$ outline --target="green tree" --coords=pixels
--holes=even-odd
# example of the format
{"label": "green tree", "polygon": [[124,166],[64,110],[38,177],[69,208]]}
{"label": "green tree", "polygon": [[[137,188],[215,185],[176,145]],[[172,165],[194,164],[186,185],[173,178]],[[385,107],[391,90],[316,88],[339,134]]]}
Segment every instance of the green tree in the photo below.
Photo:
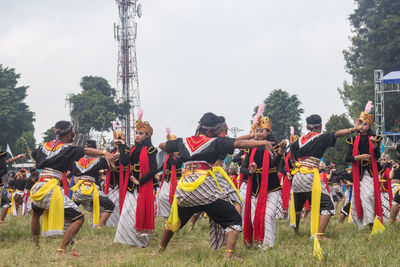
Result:
{"label": "green tree", "polygon": [[[324,161],[328,161],[332,162],[336,164],[336,168],[340,169],[344,169],[349,164],[345,162],[346,153],[347,155],[348,146],[346,142],[345,143],[345,138],[338,138],[334,147],[328,148],[324,155]],[[351,128],[353,125],[345,114],[337,115],[333,114],[329,119],[325,125],[325,133],[332,132],[342,129]]]}
{"label": "green tree", "polygon": [[13,68],[4,67],[0,65],[0,143],[4,149],[8,143],[13,153],[14,154],[25,153],[27,152],[25,147],[22,143],[21,137],[24,137],[28,144],[31,148],[35,147],[34,128],[33,121],[34,123],[34,113],[30,111],[29,107],[25,102],[28,86],[17,86],[18,80],[21,74],[17,74]]}
{"label": "green tree", "polygon": [[93,76],[86,76],[82,78],[80,85],[82,89],[82,92],[78,94],[72,94],[67,99],[70,105],[70,114],[80,136],[83,139],[89,138],[90,133],[92,130],[97,131],[108,131],[112,127],[111,122],[117,118],[126,115],[129,111],[130,105],[127,103],[118,103],[116,96],[116,90],[112,88],[104,78]]}
{"label": "green tree", "polygon": [[49,142],[55,139],[56,137],[56,135],[54,133],[54,127],[52,127],[50,128],[43,133],[43,143]]}
{"label": "green tree", "polygon": [[[263,101],[265,105],[263,115],[269,117],[271,121],[272,125],[272,131],[278,143],[281,140],[290,136],[290,126],[293,126],[296,134],[301,134],[301,116],[305,111],[300,107],[301,103],[297,96],[298,95],[291,95],[287,92],[281,89],[276,89],[271,91],[267,98]],[[253,117],[257,111],[258,107],[255,107]]]}
{"label": "green tree", "polygon": [[[385,74],[392,71],[400,69],[400,1],[386,0],[356,0],[357,7],[349,18],[354,34],[351,38],[352,43],[349,49],[344,51],[347,72],[352,75],[352,83],[344,82],[343,89],[338,89],[342,99],[352,118],[357,118],[365,106],[368,100],[374,100],[374,81],[373,73],[374,69],[382,69]],[[385,122],[387,130],[393,130],[395,127],[395,121],[400,119],[400,107],[398,104],[400,100],[400,94],[394,93],[385,96]]]}

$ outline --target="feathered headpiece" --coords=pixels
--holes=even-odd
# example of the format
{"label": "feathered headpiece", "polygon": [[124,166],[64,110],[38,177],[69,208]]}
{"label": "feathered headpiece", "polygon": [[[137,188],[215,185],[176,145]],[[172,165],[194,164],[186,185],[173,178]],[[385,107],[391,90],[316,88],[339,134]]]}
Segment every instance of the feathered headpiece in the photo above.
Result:
{"label": "feathered headpiece", "polygon": [[290,139],[289,137],[290,144],[291,144],[295,142],[299,139],[299,136],[297,135],[295,135],[295,131],[293,126],[290,126]]}
{"label": "feathered headpiece", "polygon": [[113,128],[113,135],[114,139],[118,139],[125,140],[125,135],[123,131],[119,130],[117,130],[117,122],[115,121],[112,122]]}
{"label": "feathered headpiece", "polygon": [[171,134],[171,131],[169,127],[166,128],[167,136],[167,140],[169,141],[178,139],[177,138],[175,135]]}
{"label": "feathered headpiece", "polygon": [[258,108],[258,110],[255,116],[254,115],[252,130],[254,130],[258,128],[269,129],[271,132],[272,128],[272,124],[270,120],[267,116],[262,116],[264,109],[265,105],[264,104],[260,104]]}
{"label": "feathered headpiece", "polygon": [[152,136],[153,132],[153,129],[148,121],[142,121],[143,111],[144,110],[140,110],[138,114],[138,118],[136,122],[136,131],[138,131],[145,132],[149,134],[149,136]]}
{"label": "feathered headpiece", "polygon": [[371,125],[372,125],[374,121],[374,116],[368,112],[372,111],[371,110],[373,106],[372,101],[368,101],[366,105],[365,110],[362,112],[361,113],[359,119],[363,120],[363,121],[367,122]]}

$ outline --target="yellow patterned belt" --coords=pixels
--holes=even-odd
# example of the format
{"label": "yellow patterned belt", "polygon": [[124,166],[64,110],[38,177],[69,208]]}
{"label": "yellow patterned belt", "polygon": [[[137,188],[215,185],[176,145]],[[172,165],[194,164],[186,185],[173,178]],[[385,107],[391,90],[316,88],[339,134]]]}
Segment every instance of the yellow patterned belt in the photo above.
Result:
{"label": "yellow patterned belt", "polygon": [[209,175],[209,171],[207,170],[186,170],[188,171],[184,171],[182,176],[184,177],[187,176],[195,174],[198,175],[207,175],[207,176]]}

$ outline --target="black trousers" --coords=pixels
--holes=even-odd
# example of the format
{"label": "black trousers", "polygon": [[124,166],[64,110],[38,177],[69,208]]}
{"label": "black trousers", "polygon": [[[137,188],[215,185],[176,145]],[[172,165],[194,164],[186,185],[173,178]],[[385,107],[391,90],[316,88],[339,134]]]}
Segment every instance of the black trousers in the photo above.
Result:
{"label": "black trousers", "polygon": [[[64,219],[67,219],[72,221],[73,222],[85,216],[84,215],[84,214],[77,210],[73,208],[64,208]],[[34,214],[37,215],[41,216],[43,213],[45,209],[40,208],[32,204],[32,209]]]}
{"label": "black trousers", "polygon": [[[293,193],[294,197],[295,211],[298,212],[302,211],[302,209],[307,199],[309,202],[311,206],[311,204],[312,192],[300,192],[298,193]],[[326,211],[334,210],[335,208],[330,196],[326,194],[321,193],[321,198],[320,211]]]}
{"label": "black trousers", "polygon": [[224,229],[230,226],[237,225],[242,226],[242,220],[240,215],[232,204],[223,200],[219,199],[214,202],[206,205],[190,207],[184,207],[178,206],[178,210],[179,218],[181,222],[181,229],[195,213],[200,212],[206,212],[208,216],[218,224],[222,226]]}

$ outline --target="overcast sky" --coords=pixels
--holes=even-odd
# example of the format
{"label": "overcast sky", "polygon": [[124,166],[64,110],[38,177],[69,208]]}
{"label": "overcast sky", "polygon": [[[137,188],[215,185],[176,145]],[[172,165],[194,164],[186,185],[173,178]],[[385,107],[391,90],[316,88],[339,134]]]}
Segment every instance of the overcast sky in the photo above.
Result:
{"label": "overcast sky", "polygon": [[[138,22],[137,51],[141,101],[145,120],[149,120],[155,131],[152,143],[157,144],[165,139],[165,128],[170,127],[177,136],[187,136],[193,134],[199,119],[204,112],[211,111],[226,117],[229,126],[236,126],[248,132],[252,109],[266,98],[271,90],[280,88],[299,96],[306,115],[317,113],[322,115],[324,122],[333,114],[344,113],[345,109],[337,91],[345,80],[351,80],[344,68],[345,63],[342,52],[349,47],[351,30],[348,18],[355,7],[352,0],[323,1],[319,0],[250,0],[246,1],[230,0],[142,0],[143,16]],[[79,80],[86,75],[102,76],[113,86],[117,88],[117,45],[113,37],[113,23],[118,21],[117,3],[112,0],[44,0],[37,1],[21,0],[16,1],[0,0],[0,63],[5,67],[11,67],[21,74],[19,85],[29,85],[27,103],[36,115],[35,135],[39,143],[42,139],[42,133],[61,119],[69,119],[69,111],[65,101],[67,94],[80,92]]]}

